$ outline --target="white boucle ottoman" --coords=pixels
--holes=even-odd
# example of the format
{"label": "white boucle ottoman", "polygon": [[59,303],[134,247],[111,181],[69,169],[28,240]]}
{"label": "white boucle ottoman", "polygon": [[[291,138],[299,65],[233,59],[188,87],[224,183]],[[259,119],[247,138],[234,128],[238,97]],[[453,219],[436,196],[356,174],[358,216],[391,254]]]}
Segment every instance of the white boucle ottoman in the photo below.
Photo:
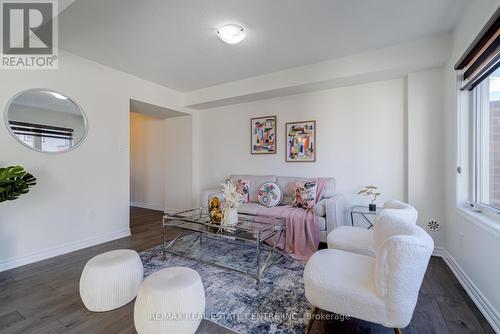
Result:
{"label": "white boucle ottoman", "polygon": [[155,272],[144,280],[139,291],[135,304],[134,313],[135,328],[139,334],[193,334],[197,330],[203,315],[205,308],[205,293],[201,278],[197,272],[189,268],[183,267],[171,267]]}
{"label": "white boucle ottoman", "polygon": [[123,249],[112,251],[98,255],[89,260],[85,266],[80,279],[80,296],[86,308],[91,311],[96,312],[110,311],[125,305],[135,298],[140,287],[143,277],[143,266],[139,256],[136,251]]}

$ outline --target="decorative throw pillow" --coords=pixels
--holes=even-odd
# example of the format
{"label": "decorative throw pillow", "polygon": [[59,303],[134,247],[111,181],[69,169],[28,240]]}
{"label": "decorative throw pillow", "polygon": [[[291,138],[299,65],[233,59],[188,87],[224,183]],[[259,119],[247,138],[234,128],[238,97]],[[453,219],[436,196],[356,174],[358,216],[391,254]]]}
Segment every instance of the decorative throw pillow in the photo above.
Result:
{"label": "decorative throw pillow", "polygon": [[306,210],[312,209],[314,207],[316,200],[316,189],[317,185],[315,179],[310,181],[299,181],[295,183],[294,190],[294,198],[291,206],[307,209]]}
{"label": "decorative throw pillow", "polygon": [[283,193],[277,184],[272,182],[266,182],[259,188],[258,193],[258,200],[260,204],[269,207],[278,206],[281,201],[283,197]]}
{"label": "decorative throw pillow", "polygon": [[231,180],[235,183],[236,187],[237,190],[240,194],[242,198],[242,203],[248,203],[249,201],[249,190],[250,180],[235,179]]}

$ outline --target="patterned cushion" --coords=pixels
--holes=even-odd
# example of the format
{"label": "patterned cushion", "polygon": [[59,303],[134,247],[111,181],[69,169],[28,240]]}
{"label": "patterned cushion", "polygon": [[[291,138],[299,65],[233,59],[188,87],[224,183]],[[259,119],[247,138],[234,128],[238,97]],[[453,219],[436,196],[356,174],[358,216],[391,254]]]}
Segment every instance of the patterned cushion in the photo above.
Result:
{"label": "patterned cushion", "polygon": [[283,193],[282,192],[276,183],[272,182],[267,182],[260,186],[258,193],[258,197],[259,203],[265,206],[269,207],[278,206],[281,201],[283,197]]}
{"label": "patterned cushion", "polygon": [[280,203],[283,205],[292,205],[293,201],[295,197],[295,185],[297,182],[304,181],[309,181],[314,178],[292,177],[278,177],[276,182],[284,194],[283,195],[283,201]]}
{"label": "patterned cushion", "polygon": [[235,182],[238,193],[240,194],[242,198],[241,202],[244,203],[248,203],[249,201],[249,190],[250,180],[244,179],[233,179],[233,182]]}
{"label": "patterned cushion", "polygon": [[[276,182],[284,194],[283,196],[283,200],[280,205],[291,205],[295,196],[294,191],[294,186],[297,181],[308,181],[316,178],[314,177],[297,177],[279,176],[276,178]],[[327,178],[320,198],[317,198],[318,203],[322,198],[329,198],[335,195],[335,183],[333,178]]]}
{"label": "patterned cushion", "polygon": [[312,209],[316,202],[316,191],[317,185],[315,180],[310,180],[308,181],[298,181],[295,183],[294,190],[295,195],[291,206],[307,209]]}
{"label": "patterned cushion", "polygon": [[267,182],[276,182],[276,176],[270,175],[232,175],[228,177],[231,179],[237,179],[250,180],[249,189],[249,201],[251,202],[258,203],[258,191],[261,185]]}

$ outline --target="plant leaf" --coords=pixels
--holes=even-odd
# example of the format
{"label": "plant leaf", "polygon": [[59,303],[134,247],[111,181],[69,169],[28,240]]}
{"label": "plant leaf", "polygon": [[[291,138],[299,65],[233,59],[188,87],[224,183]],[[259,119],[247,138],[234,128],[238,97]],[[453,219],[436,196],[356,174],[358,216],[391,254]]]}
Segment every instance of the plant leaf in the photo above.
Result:
{"label": "plant leaf", "polygon": [[0,168],[0,203],[9,200],[15,200],[20,196],[29,192],[29,188],[36,184],[36,178],[32,175],[26,172],[26,170],[21,166],[9,166],[5,168]]}

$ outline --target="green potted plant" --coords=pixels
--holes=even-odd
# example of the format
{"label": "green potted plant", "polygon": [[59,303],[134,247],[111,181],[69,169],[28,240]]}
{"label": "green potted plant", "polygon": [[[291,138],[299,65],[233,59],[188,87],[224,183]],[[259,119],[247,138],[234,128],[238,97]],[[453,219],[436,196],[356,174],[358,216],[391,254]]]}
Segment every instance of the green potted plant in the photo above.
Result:
{"label": "green potted plant", "polygon": [[22,166],[9,166],[4,168],[0,168],[0,203],[5,201],[14,200],[18,198],[22,195],[28,193],[30,188],[36,184],[36,178],[25,170]]}
{"label": "green potted plant", "polygon": [[379,188],[378,187],[371,185],[367,185],[369,186],[366,186],[358,192],[358,194],[366,196],[373,196],[369,205],[369,211],[376,211],[376,204],[375,202],[376,198],[382,193],[375,191]]}

